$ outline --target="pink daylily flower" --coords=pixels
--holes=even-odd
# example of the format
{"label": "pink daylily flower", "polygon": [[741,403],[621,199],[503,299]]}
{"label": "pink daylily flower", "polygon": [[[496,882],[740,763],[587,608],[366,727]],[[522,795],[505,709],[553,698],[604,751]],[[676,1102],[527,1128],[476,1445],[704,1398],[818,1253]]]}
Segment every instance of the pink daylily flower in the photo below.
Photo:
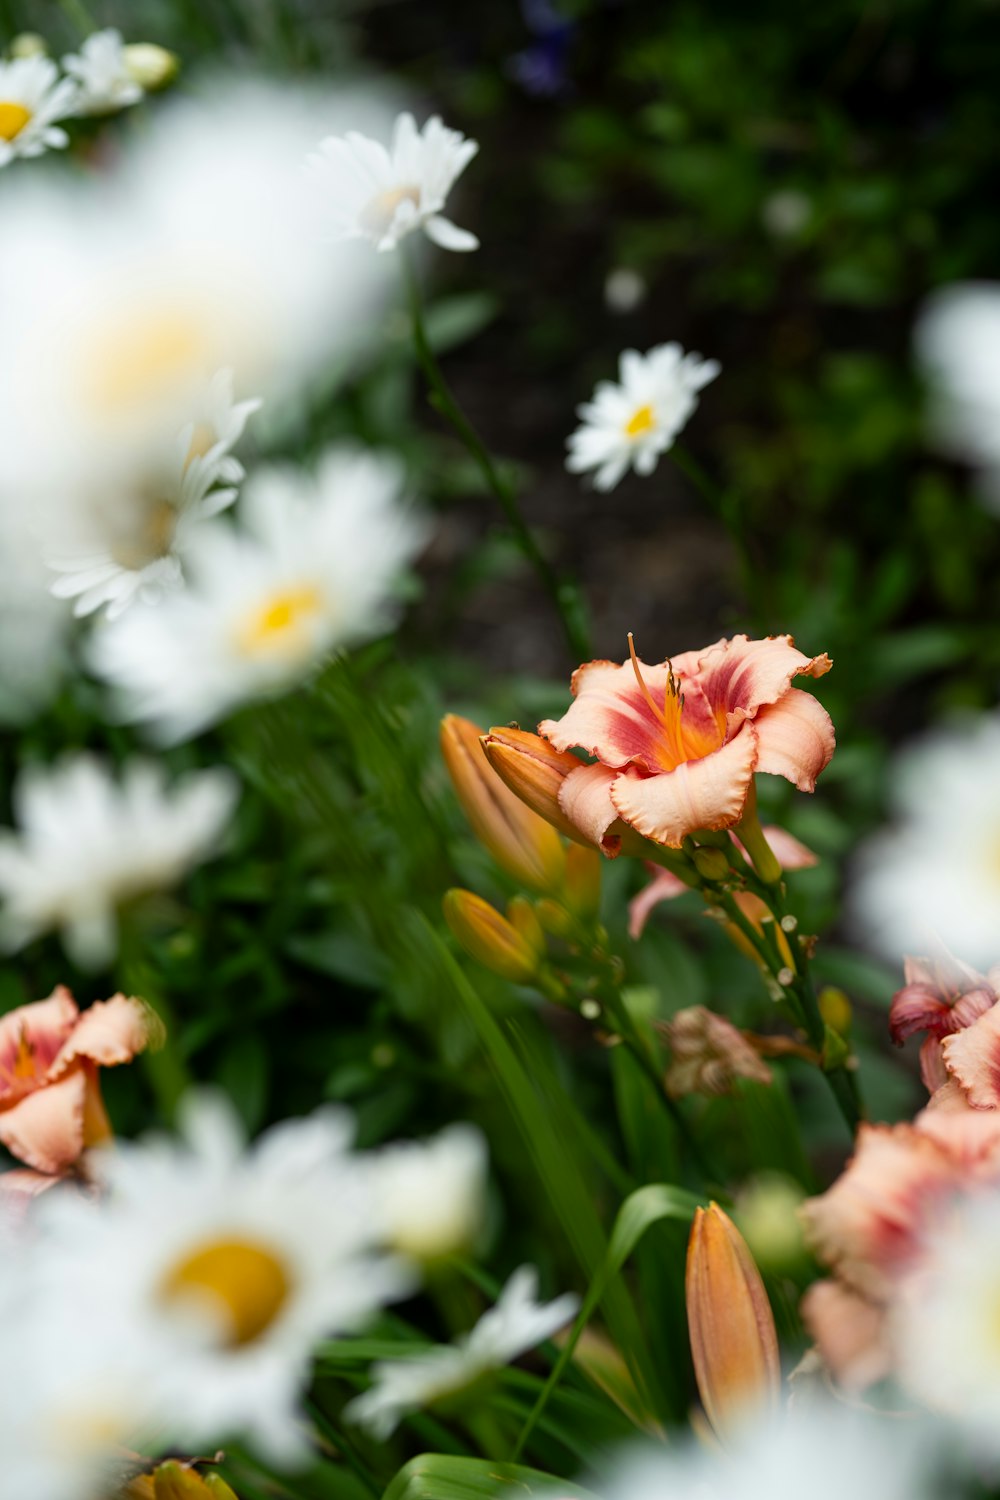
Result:
{"label": "pink daylily flower", "polygon": [[81,1013],[68,989],[59,985],[48,999],[24,1005],[0,1017],[0,1141],[14,1155],[39,1173],[57,1177],[73,1168],[86,1147],[108,1140],[112,1133],[100,1092],[98,1069],[128,1062],[149,1043],[154,1029],[151,1014],[141,1001],[119,994]]}
{"label": "pink daylily flower", "polygon": [[789,635],[756,640],[738,636],[651,666],[638,660],[630,641],[631,658],[622,664],[599,660],[581,666],[570,683],[575,701],[561,719],[543,721],[538,731],[558,750],[582,749],[597,759],[568,773],[559,791],[559,805],[568,818],[609,855],[618,852],[617,820],[659,844],[676,848],[696,830],[728,828],[740,823],[756,772],[781,775],[809,792],[834,751],[835,735],[829,715],[810,693],[790,686],[795,676],[821,676],[833,665],[825,654],[810,659],[796,649]]}
{"label": "pink daylily flower", "polygon": [[[944,1039],[974,1026],[997,1004],[1000,968],[994,966],[986,976],[947,954],[939,960],[909,957],[904,960],[905,986],[894,995],[889,1015],[890,1034],[897,1045],[919,1032],[927,1033],[920,1052],[921,1076],[930,1094],[943,1087],[958,1070],[977,1076],[972,1086],[981,1100],[983,1079],[981,1067],[977,1072],[981,1041],[985,1043],[987,1033],[979,1033],[979,1039],[959,1046],[954,1053]],[[993,1103],[977,1103],[977,1107],[993,1108],[1000,1104],[1000,1090],[986,1078],[986,1085],[992,1088]],[[957,1066],[953,1068],[946,1059],[953,1054]],[[985,1055],[991,1050],[987,1042]]]}

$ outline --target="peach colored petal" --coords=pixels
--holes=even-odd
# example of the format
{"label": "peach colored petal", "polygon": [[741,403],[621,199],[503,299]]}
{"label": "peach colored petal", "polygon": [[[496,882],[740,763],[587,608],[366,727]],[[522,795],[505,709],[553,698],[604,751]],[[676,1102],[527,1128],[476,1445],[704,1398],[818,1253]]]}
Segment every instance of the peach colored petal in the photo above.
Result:
{"label": "peach colored petal", "polygon": [[57,1081],[35,1091],[0,1113],[0,1140],[14,1156],[43,1173],[60,1173],[77,1161],[84,1147],[84,1120],[87,1080],[83,1068],[76,1068]]}
{"label": "peach colored petal", "polygon": [[652,774],[672,768],[680,761],[710,753],[722,742],[722,727],[712,714],[697,681],[683,684],[683,704],[670,686],[669,664],[651,665],[636,661],[646,690],[641,689],[631,659],[620,665],[602,660],[579,667],[571,682],[575,701],[560,720],[543,720],[538,731],[559,750],[584,749],[606,765],[621,768],[632,763]]}
{"label": "peach colored petal", "polygon": [[64,1178],[60,1175],[42,1173],[26,1168],[19,1168],[0,1173],[0,1198],[9,1206],[24,1200],[30,1200],[58,1185]]}
{"label": "peach colored petal", "polygon": [[651,911],[662,902],[676,899],[690,889],[680,878],[668,870],[648,866],[654,873],[650,882],[628,903],[628,934],[635,942],[640,938]]}
{"label": "peach colored petal", "polygon": [[817,866],[819,861],[818,855],[787,831],[776,825],[765,825],[762,830],[769,845],[784,870],[795,870]]}
{"label": "peach colored petal", "polygon": [[832,663],[826,654],[810,659],[795,648],[792,638],[787,635],[751,641],[746,635],[738,635],[705,652],[699,663],[698,679],[712,708],[725,711],[730,717],[730,724],[755,715],[760,707],[777,702],[785,694],[796,675],[819,676],[830,670]]}
{"label": "peach colored petal", "polygon": [[566,776],[558,792],[558,801],[561,811],[580,832],[607,855],[612,857],[620,851],[620,835],[610,832],[618,821],[618,813],[611,801],[610,788],[618,773],[599,763],[586,765],[580,764]]}
{"label": "peach colored petal", "polygon": [[829,762],[835,748],[834,727],[829,715],[815,697],[799,689],[789,688],[778,702],[762,707],[753,719],[759,742],[758,771],[783,776],[802,791],[813,792],[816,778]]}
{"label": "peach colored petal", "polygon": [[945,1067],[965,1091],[969,1104],[976,1109],[992,1110],[1000,1107],[1000,1006],[993,1005],[970,1026],[944,1038],[941,1044]]}
{"label": "peach colored petal", "polygon": [[643,779],[632,770],[619,776],[611,787],[611,799],[621,818],[643,836],[670,847],[679,847],[685,836],[703,828],[718,829],[733,826],[742,815],[756,763],[757,747],[753,727],[747,723],[731,741],[704,758],[683,763],[671,772]]}
{"label": "peach colored petal", "polygon": [[928,1104],[915,1118],[914,1127],[923,1135],[933,1139],[948,1155],[965,1182],[994,1181],[1000,1171],[1000,1112],[971,1108],[964,1092],[955,1080],[951,1080],[935,1092]]}
{"label": "peach colored petal", "polygon": [[76,1023],[79,1013],[73,997],[65,987],[58,985],[49,998],[18,1007],[0,1018],[0,1106],[25,1094],[39,1086]]}
{"label": "peach colored petal", "polygon": [[949,1083],[949,1075],[942,1055],[940,1041],[936,1035],[927,1036],[921,1046],[919,1055],[921,1079],[931,1096]]}
{"label": "peach colored petal", "polygon": [[886,1377],[891,1371],[892,1361],[884,1310],[840,1283],[830,1280],[823,1280],[811,1285],[802,1299],[800,1310],[806,1326],[817,1345],[822,1359],[839,1383],[855,1391],[860,1391]]}
{"label": "peach colored petal", "polygon": [[53,1063],[48,1076],[54,1080],[62,1076],[77,1059],[85,1058],[102,1066],[114,1066],[129,1062],[150,1043],[156,1026],[155,1019],[147,1006],[139,999],[118,993],[107,1001],[97,1001],[81,1014],[78,1023]]}

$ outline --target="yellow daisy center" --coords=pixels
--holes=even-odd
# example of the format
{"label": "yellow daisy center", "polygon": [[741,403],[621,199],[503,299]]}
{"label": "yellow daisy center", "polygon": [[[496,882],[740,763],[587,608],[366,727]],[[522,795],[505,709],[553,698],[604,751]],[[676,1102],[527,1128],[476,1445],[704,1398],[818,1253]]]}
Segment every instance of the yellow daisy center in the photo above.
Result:
{"label": "yellow daisy center", "polygon": [[635,411],[625,426],[626,435],[631,438],[637,437],[651,430],[655,424],[655,418],[652,404],[645,404]]}
{"label": "yellow daisy center", "polygon": [[359,223],[367,233],[380,235],[386,233],[392,224],[397,209],[403,202],[411,202],[415,207],[419,205],[420,197],[419,187],[414,186],[401,186],[377,194],[365,207],[359,216]]}
{"label": "yellow daisy center", "polygon": [[32,118],[32,112],[20,103],[5,101],[0,101],[0,139],[10,142],[17,137]]}
{"label": "yellow daisy center", "polygon": [[156,315],[145,322],[111,330],[94,355],[88,373],[86,388],[92,407],[109,412],[140,405],[170,392],[178,378],[201,366],[205,351],[203,334],[194,321],[173,310]]}
{"label": "yellow daisy center", "polygon": [[263,1335],[279,1315],[293,1288],[287,1269],[269,1247],[252,1241],[234,1239],[215,1241],[202,1245],[171,1269],[162,1284],[162,1293],[168,1301],[209,1301],[223,1314],[227,1326],[225,1342],[230,1349],[245,1346]]}
{"label": "yellow daisy center", "polygon": [[255,655],[274,650],[294,649],[302,645],[303,628],[311,618],[321,612],[323,605],[322,593],[315,585],[304,584],[275,593],[253,612],[237,632],[238,646],[245,654]]}

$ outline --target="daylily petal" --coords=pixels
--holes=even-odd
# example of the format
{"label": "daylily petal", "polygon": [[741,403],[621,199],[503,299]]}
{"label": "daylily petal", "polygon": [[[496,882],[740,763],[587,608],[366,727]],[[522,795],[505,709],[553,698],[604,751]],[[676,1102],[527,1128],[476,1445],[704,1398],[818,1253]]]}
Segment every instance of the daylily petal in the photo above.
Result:
{"label": "daylily petal", "polygon": [[13,1155],[43,1173],[60,1173],[78,1160],[84,1145],[84,1122],[87,1082],[84,1069],[78,1068],[55,1082],[35,1091],[0,1113],[0,1141]]}
{"label": "daylily petal", "polygon": [[884,1310],[840,1283],[830,1280],[821,1280],[810,1287],[801,1302],[800,1311],[826,1365],[841,1384],[858,1391],[879,1381],[890,1373],[892,1358],[886,1330],[886,1320]]}
{"label": "daylily petal", "polygon": [[619,773],[599,763],[587,765],[579,765],[566,776],[559,789],[558,801],[561,811],[584,836],[610,857],[617,855],[620,847],[620,834],[609,832],[618,821],[619,816],[610,796],[611,786]]}
{"label": "daylily petal", "polygon": [[931,1095],[947,1085],[950,1079],[942,1054],[940,1039],[936,1036],[932,1035],[927,1037],[921,1046],[919,1056],[921,1080]]}
{"label": "daylily petal", "polygon": [[611,800],[624,821],[645,837],[670,847],[679,847],[685,837],[696,830],[725,828],[737,823],[743,811],[757,761],[757,744],[753,726],[747,723],[731,741],[710,755],[681,764],[669,773],[643,778],[631,770],[617,777],[611,789]]}
{"label": "daylily petal", "polygon": [[61,1176],[52,1174],[39,1172],[26,1168],[19,1168],[0,1173],[0,1198],[8,1208],[25,1205],[29,1200],[56,1186],[63,1180]]}
{"label": "daylily petal", "polygon": [[830,716],[814,696],[799,689],[789,688],[777,702],[761,707],[753,720],[759,742],[758,772],[782,775],[802,791],[813,792],[818,775],[830,761],[835,747],[835,732]]}
{"label": "daylily petal", "polygon": [[157,1027],[155,1016],[141,1000],[118,993],[109,1000],[96,1002],[80,1015],[78,1023],[55,1060],[50,1071],[50,1078],[57,1079],[79,1058],[85,1058],[102,1066],[113,1066],[127,1063],[146,1047],[154,1037]]}
{"label": "daylily petal", "polygon": [[942,1054],[948,1071],[962,1087],[971,1106],[976,1109],[994,1110],[1000,1107],[1000,1005],[994,1005],[971,1025],[944,1039],[941,1044]]}
{"label": "daylily petal", "polygon": [[20,1006],[0,1018],[0,1106],[39,1086],[77,1021],[79,1013],[70,991],[59,985],[48,999]]}
{"label": "daylily petal", "polygon": [[742,718],[753,717],[759,708],[777,702],[788,690],[795,675],[819,676],[830,670],[832,663],[826,653],[810,659],[795,648],[792,637],[787,635],[757,640],[738,635],[710,650],[701,657],[699,665],[699,681],[712,708],[726,711],[732,724]]}
{"label": "daylily petal", "polygon": [[[762,830],[769,845],[783,870],[795,870],[814,867],[819,863],[817,854],[786,830],[776,825],[765,825]],[[754,724],[759,733],[759,720]],[[763,769],[758,761],[758,770]]]}
{"label": "daylily petal", "polygon": [[648,865],[649,870],[655,871],[649,883],[628,903],[628,936],[636,941],[640,938],[651,911],[662,902],[673,900],[682,895],[691,888],[671,871]]}

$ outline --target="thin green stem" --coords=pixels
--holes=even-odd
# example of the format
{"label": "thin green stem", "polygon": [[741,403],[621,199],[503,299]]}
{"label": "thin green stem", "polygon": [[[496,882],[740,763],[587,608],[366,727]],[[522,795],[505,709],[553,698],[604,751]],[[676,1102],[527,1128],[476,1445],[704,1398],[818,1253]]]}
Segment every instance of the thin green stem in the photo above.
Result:
{"label": "thin green stem", "polygon": [[69,21],[86,37],[98,29],[97,24],[81,0],[60,0],[60,6]]}
{"label": "thin green stem", "polygon": [[514,486],[498,468],[488,450],[458,404],[444,376],[427,336],[418,281],[412,262],[404,251],[402,259],[416,353],[429,387],[431,404],[449,423],[476,463],[488,488],[500,504],[509,527],[523,555],[534,569],[559,614],[568,646],[576,660],[588,660],[591,650],[583,603],[577,584],[559,576],[542,551],[522,515]]}

